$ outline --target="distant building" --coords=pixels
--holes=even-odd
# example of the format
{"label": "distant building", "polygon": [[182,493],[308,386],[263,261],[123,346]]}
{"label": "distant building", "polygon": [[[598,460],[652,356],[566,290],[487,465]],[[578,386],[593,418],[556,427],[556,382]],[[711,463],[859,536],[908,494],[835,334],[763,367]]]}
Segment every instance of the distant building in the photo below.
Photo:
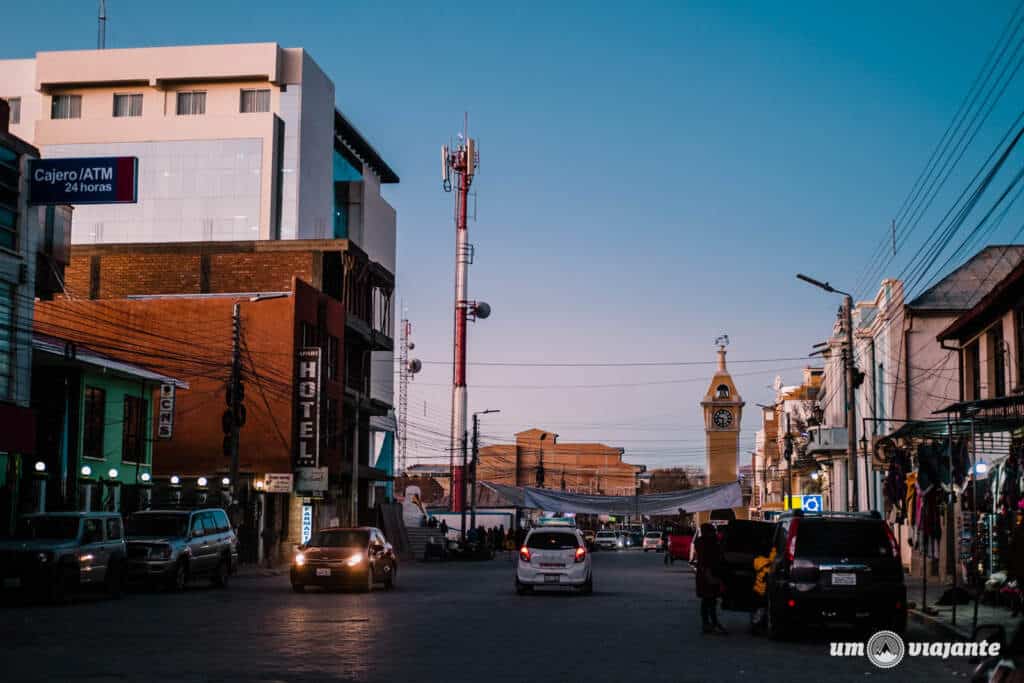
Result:
{"label": "distant building", "polygon": [[623,462],[624,449],[597,443],[558,443],[558,434],[540,429],[530,429],[516,434],[516,444],[484,446],[480,449],[477,476],[480,481],[517,486],[530,486],[565,490],[570,492],[609,495],[633,495],[638,487],[637,474],[644,472],[644,467]]}

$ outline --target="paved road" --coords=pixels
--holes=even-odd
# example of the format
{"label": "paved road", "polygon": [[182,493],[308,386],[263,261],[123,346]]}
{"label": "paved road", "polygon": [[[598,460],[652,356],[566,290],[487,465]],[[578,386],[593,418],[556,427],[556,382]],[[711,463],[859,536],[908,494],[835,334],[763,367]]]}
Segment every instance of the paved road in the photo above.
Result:
{"label": "paved road", "polygon": [[[253,681],[339,680],[372,681],[702,681],[864,681],[867,677],[894,680],[948,680],[968,670],[966,663],[937,660],[905,660],[897,670],[881,671],[864,659],[831,659],[828,639],[854,639],[854,633],[840,629],[796,642],[776,642],[748,634],[746,613],[726,612],[722,620],[733,632],[728,636],[703,636],[699,631],[698,605],[693,593],[693,574],[682,566],[664,567],[661,555],[621,552],[595,555],[595,595],[514,595],[510,563],[502,559],[490,563],[409,565],[402,569],[398,591],[368,594],[328,593],[292,594],[286,576],[237,579],[227,591],[195,586],[183,594],[133,593],[116,602],[95,596],[62,606],[0,607],[0,679],[8,681],[240,680]],[[907,638],[926,641],[941,638],[913,625]]]}

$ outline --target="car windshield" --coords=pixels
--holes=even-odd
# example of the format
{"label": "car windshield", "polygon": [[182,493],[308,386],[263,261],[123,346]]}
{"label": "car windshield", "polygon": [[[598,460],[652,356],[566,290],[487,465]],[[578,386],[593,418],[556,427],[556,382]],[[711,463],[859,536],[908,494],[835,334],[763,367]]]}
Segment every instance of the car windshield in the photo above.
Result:
{"label": "car windshield", "polygon": [[597,533],[597,537],[608,538],[612,538],[616,535],[612,532],[606,531],[602,531]]}
{"label": "car windshield", "polygon": [[772,523],[749,521],[740,521],[729,524],[724,531],[723,547],[725,551],[738,552],[753,552],[767,554],[770,550],[775,527]]}
{"label": "car windshield", "polygon": [[570,549],[578,547],[578,539],[575,534],[554,532],[535,532],[529,536],[526,543],[527,547],[537,549],[547,549],[551,550]]}
{"label": "car windshield", "polygon": [[796,553],[799,555],[833,557],[837,556],[864,557],[876,557],[888,555],[892,552],[888,538],[880,522],[864,522],[813,520],[801,520],[798,528]]}
{"label": "car windshield", "polygon": [[16,531],[15,537],[24,540],[49,539],[72,540],[77,538],[80,520],[76,517],[52,516],[35,516],[31,517],[24,517],[19,520]]}
{"label": "car windshield", "polygon": [[645,537],[648,538],[660,538],[662,534],[660,533],[662,532],[648,532]]}
{"label": "car windshield", "polygon": [[188,515],[184,513],[164,514],[141,513],[130,516],[126,522],[126,534],[128,538],[137,537],[182,537],[187,535]]}
{"label": "car windshield", "polygon": [[308,544],[312,547],[366,547],[369,539],[368,532],[360,530],[326,530],[315,532],[312,536]]}

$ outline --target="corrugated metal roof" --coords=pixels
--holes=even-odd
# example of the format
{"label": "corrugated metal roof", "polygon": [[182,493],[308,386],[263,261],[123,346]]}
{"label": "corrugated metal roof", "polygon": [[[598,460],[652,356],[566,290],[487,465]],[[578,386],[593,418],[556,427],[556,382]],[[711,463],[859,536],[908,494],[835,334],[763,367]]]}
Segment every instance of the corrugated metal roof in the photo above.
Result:
{"label": "corrugated metal roof", "polygon": [[911,301],[908,305],[911,309],[943,311],[963,311],[971,309],[999,282],[1009,274],[1024,258],[1024,245],[990,245],[981,250],[965,263]]}

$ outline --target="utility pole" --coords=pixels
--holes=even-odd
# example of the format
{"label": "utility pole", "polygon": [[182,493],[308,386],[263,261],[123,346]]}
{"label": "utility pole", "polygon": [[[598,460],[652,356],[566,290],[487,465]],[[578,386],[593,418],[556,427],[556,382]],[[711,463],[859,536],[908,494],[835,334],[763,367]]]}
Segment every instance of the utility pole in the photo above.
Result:
{"label": "utility pole", "polygon": [[845,332],[845,347],[844,356],[846,383],[846,419],[848,435],[847,462],[847,479],[852,481],[852,496],[848,492],[847,511],[855,511],[859,509],[858,473],[856,463],[857,457],[856,400],[856,368],[854,358],[852,315],[853,302],[852,295],[832,287],[828,282],[822,282],[798,272],[796,278],[829,292],[844,295],[843,311]]}
{"label": "utility pole", "polygon": [[848,474],[852,481],[852,494],[848,508],[851,512],[859,510],[859,472],[856,464],[857,454],[856,397],[854,351],[853,341],[852,310],[853,304],[851,295],[844,294],[844,323],[846,340],[845,349],[847,397],[846,416],[848,435]]}
{"label": "utility pole", "polygon": [[462,451],[464,464],[467,447],[467,394],[466,379],[467,325],[470,319],[484,319],[490,315],[490,307],[485,303],[468,300],[468,268],[473,258],[473,248],[468,239],[467,214],[469,190],[473,180],[478,162],[476,141],[468,136],[468,130],[463,130],[462,141],[451,150],[447,145],[442,147],[442,172],[443,190],[452,191],[451,175],[455,175],[456,187],[456,220],[455,292],[453,350],[452,418],[450,432],[450,467],[454,470],[454,456],[457,451]]}
{"label": "utility pole", "polygon": [[460,478],[461,499],[460,503],[461,519],[461,539],[464,543],[466,539],[466,508],[468,467],[467,450],[468,434],[464,432],[461,439],[462,455],[462,474]]}
{"label": "utility pole", "polygon": [[479,455],[479,415],[491,414],[501,412],[499,409],[489,409],[472,414],[473,424],[472,447],[472,463],[471,467],[472,477],[471,506],[471,518],[470,527],[475,529],[476,521],[477,481],[477,474]]}
{"label": "utility pole", "polygon": [[105,0],[99,0],[98,23],[97,45],[97,49],[101,50],[105,49],[105,32],[107,15],[106,17],[106,4]]}
{"label": "utility pole", "polygon": [[784,451],[783,453],[786,464],[785,473],[783,480],[783,492],[784,510],[791,508],[791,472],[793,448],[793,441],[791,431],[791,418],[790,413],[786,412],[786,433],[784,437]]}
{"label": "utility pole", "polygon": [[235,302],[233,306],[232,323],[232,356],[231,373],[228,394],[228,414],[223,421],[229,424],[228,434],[230,458],[230,484],[232,488],[232,503],[238,500],[239,450],[239,435],[242,407],[241,351],[240,347],[241,337],[241,302]]}

